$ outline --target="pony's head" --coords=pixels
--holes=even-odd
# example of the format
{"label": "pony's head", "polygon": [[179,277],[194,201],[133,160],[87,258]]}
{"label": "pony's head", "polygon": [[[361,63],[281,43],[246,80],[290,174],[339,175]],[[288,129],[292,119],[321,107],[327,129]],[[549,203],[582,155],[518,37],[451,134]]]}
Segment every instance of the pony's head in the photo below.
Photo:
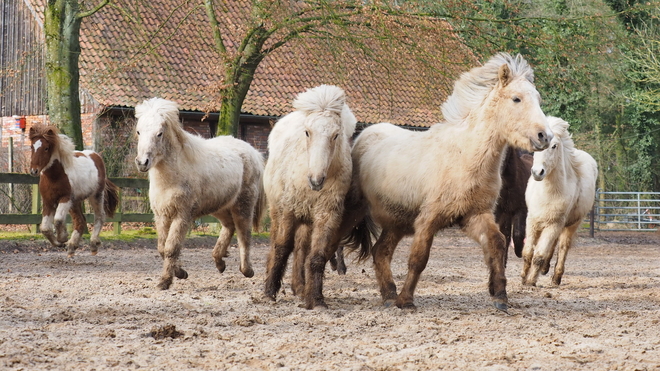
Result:
{"label": "pony's head", "polygon": [[298,95],[293,103],[293,107],[305,115],[303,125],[304,133],[299,134],[305,136],[306,149],[308,157],[308,181],[311,189],[317,191],[322,189],[331,163],[339,146],[346,145],[354,130],[357,121],[345,102],[346,98],[344,91],[340,87],[325,85],[321,85]]}
{"label": "pony's head", "polygon": [[506,53],[499,53],[482,66],[474,68],[468,72],[464,73],[456,83],[452,94],[442,106],[443,117],[449,122],[460,123],[472,118],[479,122],[494,122],[498,129],[509,145],[531,151],[539,151],[548,147],[553,135],[548,125],[546,117],[540,107],[540,96],[535,87],[533,70],[521,55],[514,57]]}
{"label": "pony's head", "polygon": [[152,98],[143,102],[135,107],[135,115],[137,119],[136,130],[136,134],[138,138],[137,155],[135,162],[138,170],[145,173],[158,163],[170,149],[172,143],[180,130],[175,129],[180,128],[179,117],[179,112],[177,103],[159,98]]}
{"label": "pony's head", "polygon": [[31,149],[30,172],[32,176],[39,176],[41,172],[51,166],[56,159],[62,160],[60,154],[61,150],[73,151],[74,147],[73,143],[67,137],[60,134],[58,129],[55,126],[36,124],[29,129],[29,138],[31,142]]}
{"label": "pony's head", "polygon": [[532,168],[532,176],[537,181],[541,181],[555,169],[563,164],[564,158],[564,153],[572,151],[574,146],[570,133],[568,131],[569,124],[565,121],[559,118],[549,116],[548,121],[554,135],[548,148],[534,154],[534,160]]}

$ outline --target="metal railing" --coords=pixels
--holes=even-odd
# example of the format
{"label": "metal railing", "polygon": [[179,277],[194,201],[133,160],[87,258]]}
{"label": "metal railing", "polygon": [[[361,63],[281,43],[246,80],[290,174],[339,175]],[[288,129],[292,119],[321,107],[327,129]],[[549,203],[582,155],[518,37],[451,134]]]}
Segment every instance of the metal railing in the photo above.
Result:
{"label": "metal railing", "polygon": [[594,208],[594,217],[595,229],[601,231],[652,231],[656,230],[660,224],[660,192],[606,192],[599,189],[596,194],[596,198]]}

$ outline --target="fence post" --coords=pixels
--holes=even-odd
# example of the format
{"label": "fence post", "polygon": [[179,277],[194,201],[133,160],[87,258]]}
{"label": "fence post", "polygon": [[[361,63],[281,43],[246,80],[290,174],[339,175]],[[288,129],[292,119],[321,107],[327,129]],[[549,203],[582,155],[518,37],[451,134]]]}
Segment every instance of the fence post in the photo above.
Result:
{"label": "fence post", "polygon": [[123,190],[120,186],[118,193],[118,204],[117,209],[115,213],[115,217],[120,220],[113,222],[113,231],[115,235],[120,235],[121,233],[121,227],[122,205],[122,198]]}
{"label": "fence post", "polygon": [[[32,187],[32,214],[40,214],[40,210],[41,201],[38,184],[33,184]],[[30,226],[31,232],[36,234],[39,233],[39,224],[34,224]]]}
{"label": "fence post", "polygon": [[[13,137],[9,136],[8,141],[8,172],[13,174],[14,168],[13,170],[14,150],[13,141]],[[9,203],[8,208],[8,212],[11,214],[14,210],[13,206],[14,202],[14,183],[9,183],[8,193]]]}
{"label": "fence post", "polygon": [[595,202],[592,206],[592,209],[590,213],[590,238],[594,238],[595,220],[595,211],[596,207]]}

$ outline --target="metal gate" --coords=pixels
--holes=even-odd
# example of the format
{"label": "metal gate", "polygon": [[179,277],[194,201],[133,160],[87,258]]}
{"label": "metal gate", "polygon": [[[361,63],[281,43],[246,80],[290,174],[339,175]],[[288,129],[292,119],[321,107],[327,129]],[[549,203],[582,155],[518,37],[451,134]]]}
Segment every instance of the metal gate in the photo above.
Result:
{"label": "metal gate", "polygon": [[596,198],[594,208],[594,226],[596,230],[623,231],[652,231],[656,230],[660,224],[660,192],[605,192],[599,189],[596,194]]}

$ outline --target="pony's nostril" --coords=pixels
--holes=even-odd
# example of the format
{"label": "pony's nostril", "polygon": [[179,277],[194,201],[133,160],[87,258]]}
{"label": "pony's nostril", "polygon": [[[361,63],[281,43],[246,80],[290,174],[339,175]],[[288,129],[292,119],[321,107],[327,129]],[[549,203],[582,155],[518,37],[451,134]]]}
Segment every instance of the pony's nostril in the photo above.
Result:
{"label": "pony's nostril", "polygon": [[540,142],[544,143],[547,142],[547,137],[544,132],[539,132],[538,134],[538,138]]}
{"label": "pony's nostril", "polygon": [[542,169],[541,170],[539,173],[539,175],[543,176],[545,171],[546,170]]}

